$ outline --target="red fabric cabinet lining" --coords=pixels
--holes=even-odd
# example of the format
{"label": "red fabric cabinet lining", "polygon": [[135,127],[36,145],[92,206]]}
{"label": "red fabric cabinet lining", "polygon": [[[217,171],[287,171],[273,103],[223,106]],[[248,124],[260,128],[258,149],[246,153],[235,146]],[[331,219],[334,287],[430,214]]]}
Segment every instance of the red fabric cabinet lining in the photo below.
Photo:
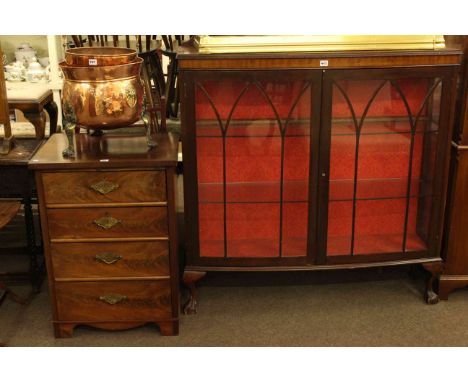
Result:
{"label": "red fabric cabinet lining", "polygon": [[[219,115],[222,120],[227,120],[237,99],[248,83],[248,82],[224,80],[222,83],[215,81],[206,81],[201,84],[203,91],[200,86],[196,86],[196,112],[197,120],[215,119],[215,115],[209,100],[213,102]],[[275,119],[275,114],[269,103],[263,94],[254,84],[250,84],[238,103],[232,117],[234,119],[252,120],[271,119]],[[296,99],[300,96],[301,92],[307,84],[303,81],[279,82],[274,83],[272,82],[260,82],[260,85],[268,96],[276,109],[280,118],[286,120]],[[303,93],[293,112],[293,117],[298,118],[302,117],[306,119],[310,117],[310,90]],[[205,92],[209,95],[210,99],[206,96]]]}

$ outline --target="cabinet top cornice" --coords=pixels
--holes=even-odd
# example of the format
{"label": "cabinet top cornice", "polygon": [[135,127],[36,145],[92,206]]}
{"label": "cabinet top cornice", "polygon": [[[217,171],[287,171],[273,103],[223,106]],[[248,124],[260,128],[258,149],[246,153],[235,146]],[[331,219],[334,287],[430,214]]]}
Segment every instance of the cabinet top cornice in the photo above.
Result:
{"label": "cabinet top cornice", "polygon": [[[372,67],[376,68],[435,65],[460,65],[462,51],[446,47],[442,36],[364,36],[203,36],[199,39],[195,39],[179,48],[178,55],[181,70],[200,69],[283,69],[298,68],[311,69]],[[262,48],[260,44],[265,39],[271,42]],[[274,40],[279,37],[283,37],[283,41],[278,40],[276,46]],[[297,45],[292,44],[295,38]],[[206,45],[201,44],[204,40]],[[245,45],[240,45],[244,41]]]}

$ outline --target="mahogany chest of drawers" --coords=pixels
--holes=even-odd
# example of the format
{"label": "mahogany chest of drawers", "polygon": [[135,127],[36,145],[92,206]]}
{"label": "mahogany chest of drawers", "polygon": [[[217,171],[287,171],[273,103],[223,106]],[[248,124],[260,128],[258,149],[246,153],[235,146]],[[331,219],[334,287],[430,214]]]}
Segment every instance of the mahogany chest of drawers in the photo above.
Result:
{"label": "mahogany chest of drawers", "polygon": [[76,325],[87,325],[110,330],[131,328],[150,322],[158,324],[162,335],[178,335],[179,303],[175,203],[175,174],[178,140],[175,136],[164,134],[157,136],[158,147],[148,152],[145,137],[108,135],[97,137],[79,133],[76,138],[76,158],[64,159],[61,154],[67,143],[64,135],[55,133],[30,162],[30,168],[34,169],[38,191],[41,220],[49,285],[52,302],[55,333],[56,337],[70,337]]}

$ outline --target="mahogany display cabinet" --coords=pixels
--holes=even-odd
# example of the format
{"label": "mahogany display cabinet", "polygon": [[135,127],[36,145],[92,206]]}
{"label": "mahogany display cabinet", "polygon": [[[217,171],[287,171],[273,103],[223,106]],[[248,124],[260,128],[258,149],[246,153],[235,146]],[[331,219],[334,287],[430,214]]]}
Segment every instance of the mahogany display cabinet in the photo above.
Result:
{"label": "mahogany display cabinet", "polygon": [[180,70],[186,237],[186,260],[183,279],[192,292],[184,312],[195,313],[197,302],[195,283],[208,271],[326,270],[421,263],[430,273],[426,290],[426,299],[430,304],[439,301],[432,285],[442,270],[441,243],[447,182],[455,88],[461,57],[460,50],[420,50],[292,53],[201,53],[195,48],[187,47],[178,54]]}

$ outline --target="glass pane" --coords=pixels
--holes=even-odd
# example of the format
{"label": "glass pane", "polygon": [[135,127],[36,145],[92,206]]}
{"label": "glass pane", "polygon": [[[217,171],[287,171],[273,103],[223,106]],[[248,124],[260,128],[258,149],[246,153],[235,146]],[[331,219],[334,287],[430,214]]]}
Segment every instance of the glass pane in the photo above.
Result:
{"label": "glass pane", "polygon": [[440,94],[440,84],[433,92],[437,79],[424,78],[410,79],[395,80],[360,80],[338,81],[333,86],[332,118],[330,163],[328,255],[347,254],[371,254],[421,250],[427,248],[430,207],[432,203],[432,178],[437,129]]}
{"label": "glass pane", "polygon": [[271,104],[272,100],[267,93],[268,84],[250,84],[241,91],[241,96],[232,112],[227,131],[226,144],[226,157],[227,217],[226,215],[228,257],[279,257],[279,251],[281,154],[282,139],[280,123],[276,120],[275,112]]}
{"label": "glass pane", "polygon": [[210,102],[211,100],[202,89],[199,85],[196,88],[196,137],[198,195],[199,203],[198,207],[199,221],[199,235],[200,257],[224,257],[224,218],[223,197],[223,158],[222,129],[217,120],[215,110],[216,110]]}
{"label": "glass pane", "polygon": [[290,136],[286,136],[284,140],[284,152],[283,175],[283,201],[301,201],[306,202],[308,199],[308,193],[310,150],[310,135],[296,137]]}
{"label": "glass pane", "polygon": [[403,198],[398,199],[372,200],[363,200],[357,201],[356,208],[355,230],[354,237],[354,254],[370,254],[399,252],[402,250],[403,236],[403,229],[404,225],[406,200]]}
{"label": "glass pane", "polygon": [[[197,142],[200,242],[200,256],[224,256],[224,241],[227,257],[251,257],[307,256],[307,249],[310,139],[311,85],[304,81],[290,81],[282,79],[252,83],[247,81],[225,79],[218,81],[209,81],[198,84],[196,94]],[[280,249],[280,236],[284,241]]]}
{"label": "glass pane", "polygon": [[199,235],[200,257],[224,257],[224,215],[223,204],[206,204],[200,203],[198,212],[199,216]]}
{"label": "glass pane", "polygon": [[336,202],[329,202],[328,211],[328,231],[327,254],[328,256],[339,255],[345,255],[350,254],[352,235],[352,201],[344,201]]}
{"label": "glass pane", "polygon": [[[432,80],[432,85],[436,84],[434,91],[422,113],[417,124],[417,131],[421,131],[420,137],[415,143],[416,158],[412,171],[419,175],[420,180],[419,185],[419,198],[415,200],[411,199],[409,206],[409,215],[407,229],[407,239],[405,247],[405,251],[414,251],[422,249],[420,244],[409,239],[415,235],[426,243],[429,239],[429,232],[431,212],[433,201],[433,195],[432,191],[434,179],[440,112],[440,103],[442,87],[442,83],[437,80]],[[413,190],[414,185],[411,185],[411,193],[416,194]]]}
{"label": "glass pane", "polygon": [[[352,204],[354,185],[354,171],[356,136],[356,128],[353,122],[353,116],[346,100],[341,91],[335,87],[333,88],[332,109],[331,144],[330,151],[330,165],[329,178],[330,182],[329,193],[328,222],[327,255],[346,255],[351,253],[352,231],[352,215],[353,211]],[[347,84],[342,84],[347,88]]]}
{"label": "glass pane", "polygon": [[285,203],[283,206],[282,242],[282,257],[296,257],[305,256],[307,249],[308,214],[308,203]]}
{"label": "glass pane", "polygon": [[227,203],[227,251],[228,257],[277,257],[279,254],[279,203],[270,204],[264,203],[252,203],[232,204]]}
{"label": "glass pane", "polygon": [[294,257],[305,256],[307,252],[308,222],[309,169],[310,155],[310,124],[311,87],[303,88],[295,106],[289,114],[289,120],[286,126],[284,142],[283,186],[282,257]]}

